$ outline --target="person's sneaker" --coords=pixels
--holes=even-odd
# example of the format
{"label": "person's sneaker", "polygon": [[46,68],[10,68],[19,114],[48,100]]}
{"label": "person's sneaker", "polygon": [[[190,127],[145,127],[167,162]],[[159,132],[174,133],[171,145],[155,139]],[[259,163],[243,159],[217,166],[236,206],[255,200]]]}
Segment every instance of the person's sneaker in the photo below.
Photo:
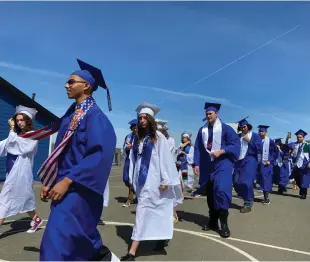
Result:
{"label": "person's sneaker", "polygon": [[129,200],[124,204],[121,206],[125,207],[130,207],[131,203]]}
{"label": "person's sneaker", "polygon": [[267,205],[270,204],[270,199],[264,199],[262,202],[263,205]]}
{"label": "person's sneaker", "polygon": [[36,216],[35,216],[31,222],[31,224],[30,222],[31,228],[26,232],[29,233],[35,233],[39,227],[43,224],[43,220],[40,217]]}

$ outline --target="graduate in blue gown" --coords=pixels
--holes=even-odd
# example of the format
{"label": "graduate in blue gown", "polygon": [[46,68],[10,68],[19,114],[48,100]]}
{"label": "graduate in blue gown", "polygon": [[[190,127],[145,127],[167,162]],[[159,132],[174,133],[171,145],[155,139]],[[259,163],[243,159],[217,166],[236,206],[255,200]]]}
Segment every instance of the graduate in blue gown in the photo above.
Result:
{"label": "graduate in blue gown", "polygon": [[282,194],[287,191],[286,187],[289,181],[289,157],[288,159],[289,151],[289,147],[287,144],[283,144],[281,140],[281,138],[278,138],[274,140],[277,147],[277,155],[274,167],[274,183],[278,185],[278,194]]}
{"label": "graduate in blue gown", "polygon": [[128,197],[126,203],[122,206],[124,207],[128,207],[133,203],[134,199],[134,194],[133,190],[129,184],[129,163],[130,165],[129,155],[130,151],[132,148],[133,141],[136,135],[137,127],[137,119],[132,119],[128,124],[130,125],[131,133],[128,134],[125,138],[125,140],[123,146],[123,152],[125,156],[125,159],[123,169],[123,181],[127,188],[128,186]]}
{"label": "graduate in blue gown", "polygon": [[259,157],[258,171],[259,175],[259,182],[262,192],[263,190],[264,196],[264,200],[261,202],[265,205],[270,204],[270,201],[269,194],[272,190],[273,182],[273,167],[274,167],[277,156],[277,148],[275,142],[267,136],[267,130],[270,126],[263,125],[259,125],[258,128],[259,134],[262,140],[263,146],[262,153]]}
{"label": "graduate in blue gown", "polygon": [[240,135],[241,149],[239,159],[235,164],[233,178],[234,176],[234,186],[235,190],[240,197],[244,200],[244,205],[239,212],[246,213],[251,211],[253,205],[254,199],[254,189],[253,185],[257,175],[258,157],[261,154],[263,146],[261,137],[256,133],[252,132],[252,125],[245,119],[239,120],[238,128],[241,132]]}
{"label": "graduate in blue gown", "polygon": [[292,175],[295,180],[297,185],[300,189],[299,196],[300,194],[300,199],[304,199],[303,200],[307,198],[307,190],[310,186],[310,167],[309,152],[310,150],[309,145],[304,139],[307,134],[306,132],[300,129],[295,134],[297,138],[297,142],[292,143],[289,145],[291,149],[291,153],[293,161],[292,162]]}
{"label": "graduate in blue gown", "polygon": [[87,108],[88,110],[75,130],[71,138],[58,159],[58,170],[56,182],[51,188],[42,187],[41,200],[52,199],[51,211],[42,240],[40,250],[40,261],[86,261],[102,259],[101,252],[107,253],[107,249],[103,245],[101,237],[97,227],[103,208],[103,195],[111,169],[116,145],[116,137],[114,129],[108,118],[95,103],[92,93],[100,86],[107,89],[100,70],[78,60],[81,69],[71,74],[65,86],[69,99],[75,99],[75,103],[71,106],[62,118],[56,141],[55,148],[60,144],[68,128],[73,122],[71,121],[74,113]]}
{"label": "graduate in blue gown", "polygon": [[218,112],[221,106],[220,104],[212,103],[206,103],[205,106],[207,122],[204,126],[199,129],[195,142],[194,155],[194,170],[196,175],[200,174],[200,184],[201,188],[206,188],[207,200],[210,218],[208,225],[204,226],[202,230],[216,230],[219,228],[218,224],[218,220],[220,220],[221,228],[220,235],[226,238],[230,236],[230,231],[228,227],[228,212],[232,199],[232,177],[233,167],[239,156],[240,150],[240,140],[233,128],[223,123],[218,117]]}

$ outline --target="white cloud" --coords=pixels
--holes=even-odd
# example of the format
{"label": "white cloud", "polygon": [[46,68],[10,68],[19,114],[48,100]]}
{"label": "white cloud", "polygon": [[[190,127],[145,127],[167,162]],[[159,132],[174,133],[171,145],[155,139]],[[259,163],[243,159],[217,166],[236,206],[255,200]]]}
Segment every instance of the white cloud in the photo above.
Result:
{"label": "white cloud", "polygon": [[[243,109],[243,107],[239,105],[234,104],[227,99],[225,98],[214,97],[202,95],[200,94],[194,93],[178,92],[166,89],[159,88],[155,87],[146,86],[138,85],[131,85],[134,87],[146,89],[151,90],[157,92],[161,92],[179,96],[197,98],[203,100],[209,100],[207,101],[217,102],[231,107]],[[162,103],[165,101],[160,101],[162,102],[157,103],[157,105]]]}
{"label": "white cloud", "polygon": [[56,72],[50,71],[43,69],[38,69],[27,67],[20,65],[9,63],[8,63],[4,61],[0,61],[0,67],[15,70],[22,71],[31,73],[35,73],[39,74],[46,75],[63,78],[66,77],[67,77],[67,75]]}

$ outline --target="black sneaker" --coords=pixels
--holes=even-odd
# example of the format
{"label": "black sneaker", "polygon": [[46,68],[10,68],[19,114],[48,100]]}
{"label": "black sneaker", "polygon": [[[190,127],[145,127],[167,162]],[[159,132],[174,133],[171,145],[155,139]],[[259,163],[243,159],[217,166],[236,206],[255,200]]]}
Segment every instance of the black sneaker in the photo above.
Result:
{"label": "black sneaker", "polygon": [[135,256],[129,253],[126,254],[126,255],[120,258],[120,261],[135,261]]}
{"label": "black sneaker", "polygon": [[263,205],[267,205],[270,204],[270,199],[264,199],[262,202]]}

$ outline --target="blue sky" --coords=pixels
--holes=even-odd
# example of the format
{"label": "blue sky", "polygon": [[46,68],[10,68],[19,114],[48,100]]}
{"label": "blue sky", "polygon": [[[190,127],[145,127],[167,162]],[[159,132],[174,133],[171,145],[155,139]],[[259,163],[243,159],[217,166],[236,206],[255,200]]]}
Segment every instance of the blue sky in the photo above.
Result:
{"label": "blue sky", "polygon": [[[258,124],[270,125],[269,133],[271,137],[285,137],[287,131],[296,132],[300,127],[310,133],[309,98],[310,38],[309,28],[310,22],[310,2],[304,2],[118,2],[0,2],[0,75],[30,96],[35,91],[37,101],[60,117],[73,101],[67,99],[64,84],[69,74],[79,68],[75,59],[79,58],[101,68],[111,91],[113,111],[107,114],[114,125],[118,138],[118,145],[122,144],[124,137],[128,132],[128,121],[135,117],[135,109],[142,100],[159,105],[163,109],[157,117],[167,120],[171,133],[179,144],[180,133],[184,130],[190,130],[195,138],[204,116],[204,103],[208,101],[222,103],[220,115],[224,122],[235,122],[246,116],[250,116],[249,120],[255,128]],[[108,112],[105,90],[98,90],[94,96],[104,112]]]}

